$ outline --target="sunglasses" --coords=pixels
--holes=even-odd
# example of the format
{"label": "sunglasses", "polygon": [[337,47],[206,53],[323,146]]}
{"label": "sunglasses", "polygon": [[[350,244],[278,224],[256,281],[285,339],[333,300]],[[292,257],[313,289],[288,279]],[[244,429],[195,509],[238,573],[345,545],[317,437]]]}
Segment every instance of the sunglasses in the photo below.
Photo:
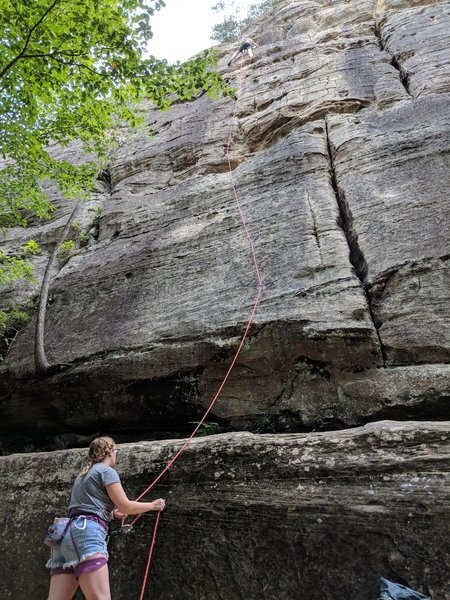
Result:
{"label": "sunglasses", "polygon": [[118,448],[113,448],[112,451],[116,453],[121,452],[122,449]]}

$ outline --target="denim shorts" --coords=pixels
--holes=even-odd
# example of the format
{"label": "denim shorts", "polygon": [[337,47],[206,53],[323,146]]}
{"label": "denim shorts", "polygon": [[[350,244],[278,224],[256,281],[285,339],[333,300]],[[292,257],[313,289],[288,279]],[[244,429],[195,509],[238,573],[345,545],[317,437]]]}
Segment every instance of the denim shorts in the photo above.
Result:
{"label": "denim shorts", "polygon": [[87,516],[79,515],[71,521],[63,539],[59,545],[51,549],[51,557],[45,566],[48,568],[69,568],[74,566],[95,554],[100,554],[108,559],[107,545],[106,540],[108,532],[106,528],[96,521],[89,519]]}

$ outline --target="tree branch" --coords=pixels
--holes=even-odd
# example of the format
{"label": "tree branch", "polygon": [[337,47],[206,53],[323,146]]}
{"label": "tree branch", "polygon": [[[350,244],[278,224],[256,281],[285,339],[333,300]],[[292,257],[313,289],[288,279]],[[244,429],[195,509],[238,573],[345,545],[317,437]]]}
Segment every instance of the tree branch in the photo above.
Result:
{"label": "tree branch", "polygon": [[65,56],[73,58],[83,56],[89,56],[88,52],[73,53],[65,51],[55,51],[50,53],[28,54],[23,54],[21,58],[25,59],[26,58],[53,58],[57,56]]}
{"label": "tree branch", "polygon": [[87,70],[94,75],[98,76],[96,77],[101,77],[102,73],[98,72],[94,69],[90,67],[82,62],[78,62],[69,60],[65,60],[56,56],[50,55],[48,55],[48,59],[49,58],[60,64],[65,65],[72,66],[76,67],[80,69],[83,68]]}
{"label": "tree branch", "polygon": [[18,9],[16,5],[13,1],[14,0],[10,0],[10,2],[16,12],[23,21],[23,17],[22,15]]}
{"label": "tree branch", "polygon": [[21,52],[13,59],[10,62],[0,73],[0,79],[3,78],[6,73],[23,57],[30,42],[32,36],[35,30],[41,25],[44,20],[48,15],[62,0],[53,0],[52,4],[46,9],[39,19],[30,29]]}
{"label": "tree branch", "polygon": [[64,228],[54,247],[46,266],[40,290],[38,308],[36,320],[34,353],[35,369],[36,373],[43,374],[49,371],[52,365],[48,362],[45,351],[45,323],[49,291],[51,280],[51,270],[56,260],[58,249],[64,241],[70,229],[72,223],[80,206],[81,202],[78,200],[67,220]]}

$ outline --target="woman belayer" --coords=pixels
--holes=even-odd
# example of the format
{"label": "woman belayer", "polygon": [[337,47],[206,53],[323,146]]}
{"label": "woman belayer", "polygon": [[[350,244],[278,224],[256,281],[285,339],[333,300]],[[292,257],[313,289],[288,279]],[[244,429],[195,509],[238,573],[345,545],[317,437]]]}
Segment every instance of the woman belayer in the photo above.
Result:
{"label": "woman belayer", "polygon": [[165,502],[162,498],[151,502],[140,502],[129,500],[122,487],[119,476],[115,470],[116,455],[119,450],[112,439],[108,437],[100,437],[93,440],[89,448],[88,461],[74,482],[69,505],[69,519],[57,544],[52,544],[51,557],[46,566],[50,569],[51,579],[48,600],[71,600],[79,585],[87,600],[111,600],[110,590],[106,541],[109,523],[112,518],[122,518],[151,511],[162,511],[165,507]]}

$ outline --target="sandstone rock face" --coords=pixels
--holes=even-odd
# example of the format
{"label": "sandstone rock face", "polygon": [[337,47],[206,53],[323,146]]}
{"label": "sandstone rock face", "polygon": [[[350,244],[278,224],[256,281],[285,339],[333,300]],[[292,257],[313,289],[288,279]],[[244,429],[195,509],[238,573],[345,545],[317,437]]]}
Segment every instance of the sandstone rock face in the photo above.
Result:
{"label": "sandstone rock face", "polygon": [[[351,430],[303,434],[261,435],[234,433],[194,440],[150,494],[167,498],[167,510],[162,513],[151,570],[148,597],[163,600],[297,600],[302,597],[308,600],[377,600],[380,575],[431,595],[434,600],[449,600],[450,536],[450,422],[382,422]],[[3,599],[45,598],[49,578],[44,566],[48,551],[41,541],[54,515],[64,513],[73,478],[80,468],[83,451],[73,450],[44,454],[23,454],[0,458],[2,489],[1,532],[2,571],[0,594]],[[129,536],[112,535],[110,543],[112,592],[115,600],[138,599],[155,518],[143,517]],[[124,444],[118,466],[128,492],[135,497],[146,489],[179,447],[179,441]]]}
{"label": "sandstone rock face", "polygon": [[[84,445],[97,432],[113,433],[120,441],[182,436],[191,431],[221,384],[248,320],[258,288],[249,245],[239,218],[232,187],[234,181],[263,276],[263,294],[250,335],[210,417],[223,431],[246,430],[265,435],[230,433],[194,441],[154,492],[169,499],[161,524],[151,582],[152,594],[160,600],[376,600],[380,575],[409,586],[440,600],[450,600],[449,439],[450,434],[448,273],[450,165],[450,6],[443,0],[283,0],[248,30],[260,43],[254,58],[227,68],[232,46],[221,47],[219,69],[238,90],[238,102],[200,98],[162,114],[145,105],[146,127],[137,133],[126,131],[91,199],[76,216],[81,228],[91,233],[88,243],[57,265],[49,295],[45,347],[51,363],[69,363],[70,369],[41,379],[33,374],[34,319],[15,338],[0,366],[1,452]],[[62,513],[84,450],[0,457],[2,558],[0,597],[18,600],[46,597],[45,547],[39,542],[54,515]],[[34,300],[49,255],[72,208],[49,186],[57,208],[53,221],[9,232],[0,247],[13,251],[33,237],[45,251],[35,259],[37,282],[0,290],[1,307]],[[137,597],[151,534],[151,517],[142,519],[131,537],[113,536],[110,548],[114,599]],[[120,470],[130,497],[138,496],[178,448],[179,440],[126,445]],[[227,139],[232,128],[231,177],[228,171]],[[67,151],[74,160],[83,160],[76,146]]]}
{"label": "sandstone rock face", "polygon": [[[255,245],[265,287],[250,337],[212,415],[224,428],[282,431],[351,426],[385,417],[448,418],[449,313],[448,308],[450,96],[449,4],[443,1],[294,1],[280,3],[250,30],[260,44],[254,59],[226,69],[232,47],[221,48],[220,70],[239,91],[235,120],[232,100],[213,101],[204,96],[161,115],[146,105],[147,128],[136,134],[124,131],[122,148],[115,152],[91,204],[85,205],[78,220],[89,230],[95,207],[102,207],[99,229],[89,243],[55,272],[46,325],[46,349],[50,362],[71,364],[67,372],[39,381],[31,379],[34,320],[16,337],[1,368],[3,429],[15,435],[44,436],[62,432],[89,433],[104,429],[126,432],[186,431],[209,403],[225,373],[249,315],[257,288],[249,247],[235,205],[226,155],[228,128],[232,127],[232,174]],[[11,249],[32,236],[49,252],[70,209],[57,199],[58,211],[52,223],[12,232],[4,244]],[[1,303],[19,302],[36,294],[38,287],[27,284],[4,292]],[[46,256],[36,258],[37,274],[42,274]]]}

